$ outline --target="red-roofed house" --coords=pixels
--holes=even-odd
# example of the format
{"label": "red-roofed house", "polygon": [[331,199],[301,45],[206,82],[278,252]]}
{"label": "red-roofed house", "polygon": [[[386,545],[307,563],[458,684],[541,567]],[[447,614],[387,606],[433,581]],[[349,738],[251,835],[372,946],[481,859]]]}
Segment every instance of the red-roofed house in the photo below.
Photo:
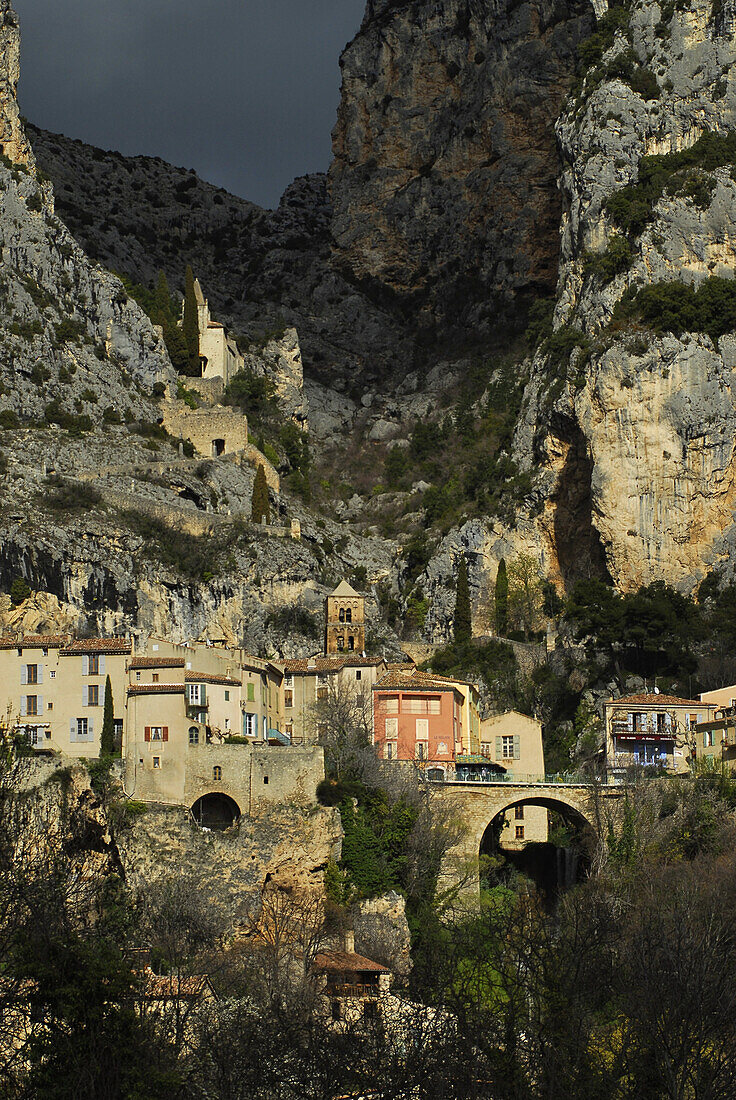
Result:
{"label": "red-roofed house", "polygon": [[396,670],[387,673],[373,686],[374,708],[374,743],[379,757],[384,760],[415,761],[427,767],[430,778],[443,779],[449,769],[454,779],[456,757],[463,753],[463,712],[466,696],[457,683],[416,670],[405,672]]}
{"label": "red-roofed house", "polygon": [[638,767],[680,773],[688,771],[697,752],[694,729],[698,723],[708,721],[715,713],[715,704],[658,693],[638,693],[606,701],[604,708],[604,716],[606,763],[609,774],[624,779],[629,768]]}

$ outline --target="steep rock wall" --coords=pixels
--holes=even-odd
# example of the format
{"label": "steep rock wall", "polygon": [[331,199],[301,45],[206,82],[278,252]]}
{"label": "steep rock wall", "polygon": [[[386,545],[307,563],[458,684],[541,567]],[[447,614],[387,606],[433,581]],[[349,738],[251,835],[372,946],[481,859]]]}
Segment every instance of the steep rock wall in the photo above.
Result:
{"label": "steep rock wall", "polygon": [[428,331],[466,334],[474,339],[517,311],[527,295],[550,292],[556,283],[561,205],[556,186],[559,166],[553,125],[574,73],[576,44],[593,27],[593,8],[584,0],[526,0],[519,4],[487,0],[415,0],[399,4],[370,1],[361,30],[342,56],[343,90],[333,141],[334,159],[329,175],[333,208],[332,229],[337,267],[368,294]]}

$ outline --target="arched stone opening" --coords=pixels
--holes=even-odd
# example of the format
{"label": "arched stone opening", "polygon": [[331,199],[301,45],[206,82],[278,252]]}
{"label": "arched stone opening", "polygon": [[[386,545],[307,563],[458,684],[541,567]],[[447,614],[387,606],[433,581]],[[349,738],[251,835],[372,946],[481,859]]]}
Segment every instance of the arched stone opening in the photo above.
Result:
{"label": "arched stone opening", "polygon": [[240,809],[235,801],[229,796],[221,792],[212,792],[200,797],[191,808],[191,813],[199,826],[216,831],[223,831],[235,825],[240,817]]}
{"label": "arched stone opening", "polygon": [[[585,814],[565,801],[547,797],[521,797],[513,800],[496,812],[484,830],[479,847],[481,885],[488,887],[523,877],[531,880],[546,903],[552,905],[560,895],[587,877],[597,842],[595,830]],[[542,833],[537,829],[519,837],[519,830],[525,830],[529,815],[522,813],[527,807],[537,810],[537,819],[542,808],[546,813],[548,828]],[[510,825],[509,835],[502,843],[501,836],[505,822]]]}

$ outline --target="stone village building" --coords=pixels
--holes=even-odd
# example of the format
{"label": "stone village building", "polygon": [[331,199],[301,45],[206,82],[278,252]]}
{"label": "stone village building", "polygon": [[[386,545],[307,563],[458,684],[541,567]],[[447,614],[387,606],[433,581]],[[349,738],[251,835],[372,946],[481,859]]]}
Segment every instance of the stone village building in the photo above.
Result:
{"label": "stone village building", "polygon": [[605,759],[609,778],[624,780],[630,767],[661,768],[672,773],[685,773],[692,762],[697,726],[710,721],[716,710],[716,703],[688,699],[657,693],[640,693],[608,700],[604,705]]}
{"label": "stone village building", "polygon": [[[233,376],[244,369],[244,360],[235,341],[227,332],[222,324],[213,320],[211,316],[208,303],[203,294],[199,281],[194,279],[194,291],[197,307],[199,338],[199,351],[201,366],[201,376],[203,380],[222,379],[223,386],[227,386]],[[181,306],[183,319],[184,301]]]}

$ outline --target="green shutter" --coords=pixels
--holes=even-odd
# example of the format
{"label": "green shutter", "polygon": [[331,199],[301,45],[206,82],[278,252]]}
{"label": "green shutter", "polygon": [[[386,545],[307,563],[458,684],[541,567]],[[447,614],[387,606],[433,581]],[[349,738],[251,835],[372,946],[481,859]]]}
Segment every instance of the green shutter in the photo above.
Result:
{"label": "green shutter", "polygon": [[254,683],[250,682],[247,685],[247,701],[254,702],[255,700],[255,687]]}

